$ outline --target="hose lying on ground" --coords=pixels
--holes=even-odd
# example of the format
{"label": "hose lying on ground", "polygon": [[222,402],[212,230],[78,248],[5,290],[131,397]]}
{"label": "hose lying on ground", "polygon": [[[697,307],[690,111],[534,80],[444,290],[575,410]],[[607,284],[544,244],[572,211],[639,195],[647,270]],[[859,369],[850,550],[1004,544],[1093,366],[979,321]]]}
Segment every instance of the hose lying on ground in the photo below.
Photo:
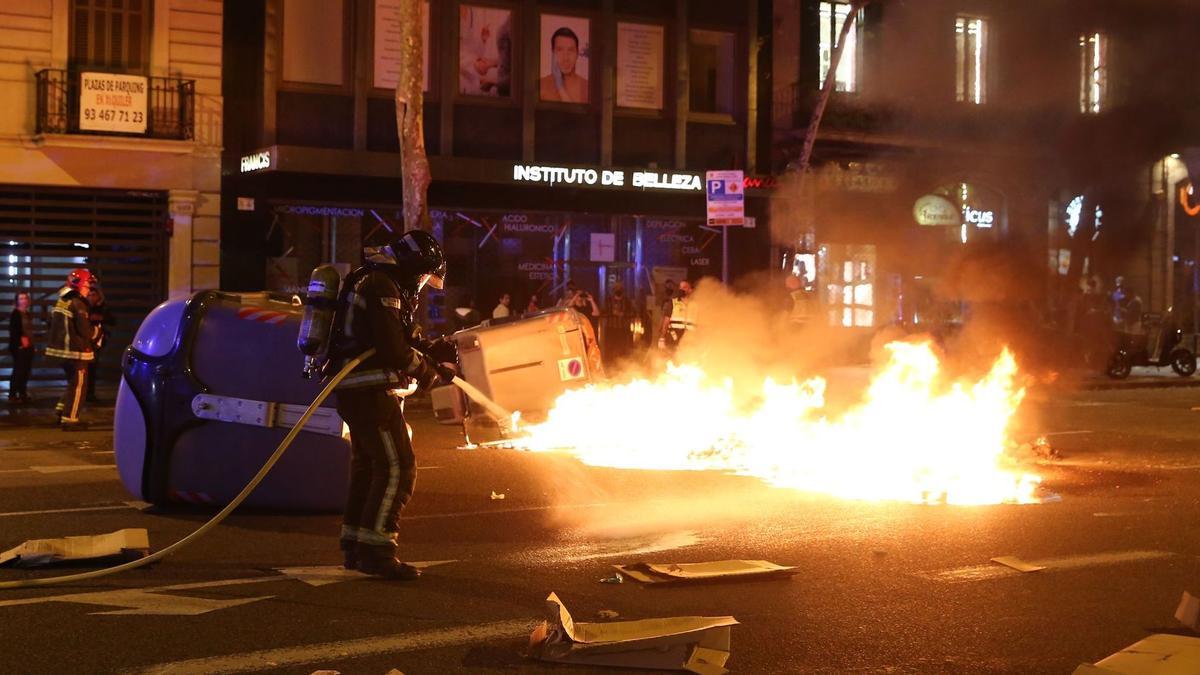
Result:
{"label": "hose lying on ground", "polygon": [[169,546],[143,558],[112,567],[82,573],[42,578],[0,582],[0,589],[28,588],[61,584],[98,578],[141,567],[162,559],[196,540],[220,523],[238,507],[261,482],[277,462],[320,405],[330,394],[339,382],[347,376],[349,372],[376,351],[372,348],[351,360],[329,381],[280,443],[258,472],[235,498],[209,521],[190,534]]}

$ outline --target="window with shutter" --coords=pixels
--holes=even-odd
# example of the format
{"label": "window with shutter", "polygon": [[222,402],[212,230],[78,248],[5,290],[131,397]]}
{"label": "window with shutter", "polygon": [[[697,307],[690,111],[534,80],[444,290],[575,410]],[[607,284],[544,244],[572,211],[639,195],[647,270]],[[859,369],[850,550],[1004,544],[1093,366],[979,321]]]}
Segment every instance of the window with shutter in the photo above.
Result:
{"label": "window with shutter", "polygon": [[148,40],[151,23],[151,0],[70,0],[71,21],[70,60],[72,68],[88,68],[110,70],[120,72],[143,73],[148,69]]}

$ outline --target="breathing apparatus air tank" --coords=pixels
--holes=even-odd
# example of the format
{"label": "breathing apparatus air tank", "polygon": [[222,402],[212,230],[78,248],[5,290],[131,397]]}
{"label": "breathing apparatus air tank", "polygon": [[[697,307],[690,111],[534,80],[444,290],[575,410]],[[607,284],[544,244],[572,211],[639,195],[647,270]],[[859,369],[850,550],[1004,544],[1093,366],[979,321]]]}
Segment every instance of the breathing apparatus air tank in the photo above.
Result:
{"label": "breathing apparatus air tank", "polygon": [[305,356],[303,375],[307,380],[321,369],[328,349],[336,309],[341,278],[336,268],[331,265],[320,265],[311,273],[303,315],[297,338],[297,347]]}

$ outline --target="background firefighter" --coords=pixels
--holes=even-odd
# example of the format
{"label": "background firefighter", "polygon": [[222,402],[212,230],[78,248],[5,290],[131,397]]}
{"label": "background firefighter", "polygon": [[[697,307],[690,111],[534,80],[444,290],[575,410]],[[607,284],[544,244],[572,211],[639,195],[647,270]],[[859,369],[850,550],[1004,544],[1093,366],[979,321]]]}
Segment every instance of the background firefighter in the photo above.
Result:
{"label": "background firefighter", "polygon": [[351,478],[340,541],[346,568],[394,579],[415,579],[421,572],[395,558],[400,513],[413,494],[416,476],[415,458],[403,412],[403,399],[392,392],[411,388],[414,382],[426,390],[440,381],[448,384],[455,375],[453,367],[440,361],[455,361],[453,353],[443,354],[449,343],[432,344],[420,338],[414,316],[420,290],[426,283],[441,289],[447,266],[441,247],[427,231],[409,231],[386,247],[364,251],[365,264],[347,277],[340,292],[331,349],[331,367],[374,346],[377,352],[358,366],[337,386],[337,411],[350,427],[352,447]]}
{"label": "background firefighter", "polygon": [[80,409],[86,393],[88,367],[94,359],[94,330],[89,317],[90,309],[86,300],[93,285],[93,276],[89,270],[81,268],[68,273],[67,284],[60,290],[58,299],[51,312],[49,339],[45,353],[47,357],[61,359],[68,384],[56,408],[62,429],[67,430],[79,430],[87,427],[79,418]]}
{"label": "background firefighter", "polygon": [[660,348],[675,350],[685,333],[695,328],[694,315],[694,308],[691,297],[693,290],[691,283],[685,280],[680,282],[676,296],[671,299],[671,311],[669,315],[664,317],[661,331]]}

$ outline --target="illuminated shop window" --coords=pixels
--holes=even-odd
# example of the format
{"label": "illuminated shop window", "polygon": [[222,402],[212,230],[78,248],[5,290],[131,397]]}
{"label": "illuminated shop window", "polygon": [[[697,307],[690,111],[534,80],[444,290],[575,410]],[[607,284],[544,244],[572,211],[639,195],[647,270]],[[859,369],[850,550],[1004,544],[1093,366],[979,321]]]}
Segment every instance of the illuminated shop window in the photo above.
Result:
{"label": "illuminated shop window", "polygon": [[[820,67],[819,82],[823,88],[831,66],[833,51],[841,31],[850,13],[850,3],[846,2],[820,2],[820,32],[819,55]],[[861,25],[861,12],[853,19],[858,22],[848,33],[836,74],[835,92],[858,92],[858,35]]]}
{"label": "illuminated shop window", "polygon": [[[1078,195],[1069,202],[1066,208],[1065,219],[1068,235],[1073,238],[1078,230],[1083,212],[1084,208],[1084,196]],[[1103,211],[1101,206],[1097,205],[1094,208],[1094,232],[1092,238],[1093,242],[1098,237],[1102,226]]]}
{"label": "illuminated shop window", "polygon": [[956,21],[956,66],[957,101],[975,104],[982,104],[986,102],[987,38],[987,21],[981,18],[965,16],[957,16]]}
{"label": "illuminated shop window", "polygon": [[875,308],[874,303],[874,282],[876,258],[875,247],[870,245],[858,246],[822,245],[818,253],[819,276],[824,285],[823,301],[828,315],[830,325],[846,327],[874,327]]}
{"label": "illuminated shop window", "polygon": [[1103,33],[1096,32],[1079,36],[1080,59],[1080,112],[1093,114],[1101,112],[1107,103],[1108,77],[1108,37]]}

